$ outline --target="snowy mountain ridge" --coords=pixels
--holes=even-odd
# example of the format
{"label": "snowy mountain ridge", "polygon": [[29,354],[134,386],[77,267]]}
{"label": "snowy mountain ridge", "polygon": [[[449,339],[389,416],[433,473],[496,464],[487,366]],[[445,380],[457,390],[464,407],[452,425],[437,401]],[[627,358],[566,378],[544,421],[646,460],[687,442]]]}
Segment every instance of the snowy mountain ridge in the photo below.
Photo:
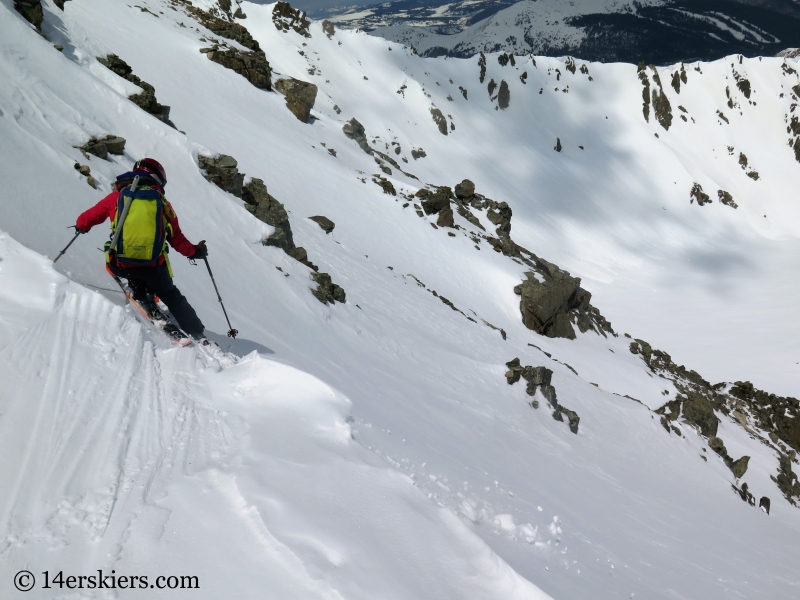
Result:
{"label": "snowy mountain ridge", "polygon": [[438,5],[424,0],[411,0],[356,7],[320,10],[315,15],[328,18],[344,27],[355,28],[413,47],[424,56],[470,57],[481,52],[504,52],[553,56],[570,55],[587,60],[607,62],[644,62],[664,65],[682,61],[714,60],[730,54],[773,55],[787,46],[797,44],[800,9],[794,2],[770,4],[709,0],[612,0],[579,2],[559,0],[493,0],[479,1],[469,0]]}
{"label": "snowy mountain ridge", "polygon": [[[0,90],[1,169],[8,186],[0,204],[0,339],[0,418],[3,587],[22,569],[143,573],[199,575],[201,586],[186,597],[248,596],[377,598],[707,597],[790,598],[796,593],[797,470],[797,320],[785,305],[800,289],[790,274],[799,253],[797,59],[739,57],[663,68],[491,53],[465,60],[423,59],[397,44],[307,19],[286,5],[220,5],[149,0],[136,7],[96,0],[43,1],[42,36],[1,0],[0,77],[12,84]],[[227,329],[205,271],[173,257],[176,281],[226,352],[167,348],[126,313],[102,269],[103,227],[79,239],[54,270],[48,260],[68,241],[67,224],[109,190],[115,175],[143,155],[157,156],[169,169],[169,197],[190,240],[206,239],[226,307],[242,338],[231,341],[216,333]],[[311,88],[317,86],[310,114],[302,110]]]}

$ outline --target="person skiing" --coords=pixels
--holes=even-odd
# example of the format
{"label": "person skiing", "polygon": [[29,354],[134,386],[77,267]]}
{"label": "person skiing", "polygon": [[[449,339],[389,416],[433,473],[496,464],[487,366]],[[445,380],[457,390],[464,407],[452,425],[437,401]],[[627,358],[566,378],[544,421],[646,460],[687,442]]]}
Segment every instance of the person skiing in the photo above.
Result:
{"label": "person skiing", "polygon": [[[159,162],[151,158],[143,158],[134,164],[133,170],[117,176],[114,191],[77,217],[75,228],[78,233],[86,233],[107,219],[111,220],[112,239],[105,244],[107,267],[112,274],[126,279],[136,301],[151,314],[156,307],[154,295],[158,296],[168,308],[182,330],[197,341],[204,341],[204,326],[192,307],[174,284],[168,256],[168,244],[187,258],[202,259],[207,256],[207,249],[204,243],[193,245],[181,231],[176,213],[164,195],[167,179],[165,171]],[[116,222],[119,214],[123,214],[123,223]]]}

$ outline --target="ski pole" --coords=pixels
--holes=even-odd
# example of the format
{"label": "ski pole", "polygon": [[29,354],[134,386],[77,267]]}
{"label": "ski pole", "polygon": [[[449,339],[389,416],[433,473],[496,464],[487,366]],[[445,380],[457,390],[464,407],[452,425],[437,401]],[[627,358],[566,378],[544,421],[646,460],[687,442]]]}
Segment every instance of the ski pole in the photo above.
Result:
{"label": "ski pole", "polygon": [[82,232],[76,230],[76,234],[72,239],[64,248],[58,255],[54,260],[53,263],[57,262],[65,253],[72,244],[79,236]]}
{"label": "ski pole", "polygon": [[[228,337],[234,338],[238,335],[238,331],[232,327],[230,322],[225,308],[208,261],[206,256],[203,259],[208,271],[217,295],[227,322],[229,329],[227,333]],[[205,245],[205,240],[202,240],[198,245]]]}

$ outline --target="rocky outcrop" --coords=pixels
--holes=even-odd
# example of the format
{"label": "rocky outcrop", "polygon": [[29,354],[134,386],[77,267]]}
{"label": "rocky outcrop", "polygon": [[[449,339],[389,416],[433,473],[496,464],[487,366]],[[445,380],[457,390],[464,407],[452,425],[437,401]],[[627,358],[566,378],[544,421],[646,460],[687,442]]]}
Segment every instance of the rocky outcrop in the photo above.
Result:
{"label": "rocky outcrop", "polygon": [[79,148],[84,155],[91,154],[105,160],[108,160],[108,155],[123,155],[126,142],[125,138],[109,134],[102,138],[92,138],[85,144]]}
{"label": "rocky outcrop", "polygon": [[222,154],[212,157],[198,156],[199,165],[203,172],[204,177],[221,189],[239,198],[243,197],[243,186],[245,175],[238,170],[238,162],[231,156]]}
{"label": "rocky outcrop", "polygon": [[[527,263],[534,265],[535,271],[526,272],[526,280],[514,288],[514,292],[520,296],[520,309],[524,324],[530,329],[548,337],[575,339],[574,324],[583,333],[591,330],[602,335],[609,333],[616,335],[610,325],[590,302],[592,294],[580,287],[580,279],[573,276],[554,265],[529,253]],[[517,248],[527,253],[523,248]]]}
{"label": "rocky outcrop", "polygon": [[308,123],[310,118],[310,112],[314,105],[318,89],[316,85],[311,83],[305,82],[292,78],[280,79],[275,82],[275,89],[285,96],[287,108],[295,115],[297,119],[304,123]]}
{"label": "rocky outcrop", "polygon": [[128,99],[148,113],[165,123],[175,128],[175,126],[169,118],[170,112],[170,107],[160,104],[157,100],[154,87],[134,74],[132,69],[125,61],[115,54],[110,54],[104,57],[97,57],[98,61],[117,75],[140,87],[143,91],[140,93],[129,96]]}
{"label": "rocky outcrop", "polygon": [[342,130],[346,137],[355,141],[364,152],[371,155],[373,154],[373,150],[369,145],[366,135],[364,126],[356,119],[352,118],[343,126]]}
{"label": "rocky outcrop", "polygon": [[209,48],[204,48],[199,51],[206,54],[207,58],[220,65],[231,70],[244,77],[254,86],[260,89],[271,90],[271,68],[265,56],[263,51],[243,51],[225,46],[216,46]]}
{"label": "rocky outcrop", "polygon": [[479,80],[481,84],[484,82],[486,74],[486,58],[483,52],[481,50],[480,57],[478,63],[480,70]]}
{"label": "rocky outcrop", "polygon": [[692,188],[690,192],[690,203],[697,201],[698,205],[701,206],[712,202],[708,194],[704,193],[702,186],[698,183],[694,183]]}
{"label": "rocky outcrop", "polygon": [[322,29],[326,36],[330,39],[335,35],[335,27],[334,23],[328,20],[323,20],[321,26],[322,24]]}
{"label": "rocky outcrop", "polygon": [[420,158],[423,158],[427,156],[426,152],[421,148],[414,148],[416,149],[412,149],[411,154],[413,159],[416,160]]}
{"label": "rocky outcrop", "polygon": [[[717,436],[721,414],[746,430],[750,437],[759,440],[779,456],[778,474],[772,478],[789,501],[795,504],[800,498],[800,485],[791,469],[800,448],[800,402],[796,398],[779,396],[757,389],[749,381],[712,385],[696,372],[674,362],[668,353],[653,348],[645,340],[636,339],[630,343],[630,352],[640,356],[654,374],[673,382],[678,392],[675,398],[657,409],[654,413],[662,415],[661,423],[668,432],[680,433],[673,424],[680,419],[696,428],[700,434],[708,439],[710,448],[718,454],[737,479],[746,475],[750,457],[744,455],[735,461],[729,456],[722,439]],[[749,502],[750,495],[742,497]]]}
{"label": "rocky outcrop", "polygon": [[14,9],[35,27],[37,31],[41,32],[41,26],[43,22],[43,11],[40,0],[14,0]]}
{"label": "rocky outcrop", "polygon": [[650,110],[650,84],[646,69],[644,62],[638,63],[637,75],[643,86],[642,94],[643,102],[643,114],[646,121],[649,122]]}
{"label": "rocky outcrop", "polygon": [[331,277],[328,273],[312,273],[311,277],[318,285],[316,289],[312,290],[312,294],[321,302],[324,304],[339,302],[344,304],[346,300],[346,295],[343,288],[333,283]]}
{"label": "rocky outcrop", "polygon": [[[558,421],[563,421],[566,415],[570,429],[573,433],[578,434],[580,418],[576,412],[565,407],[558,402],[555,388],[551,385],[552,371],[542,366],[536,367],[528,366],[522,367],[518,357],[506,363],[508,370],[505,374],[508,384],[513,384],[524,378],[527,383],[526,393],[534,397],[538,389],[553,410],[552,417]],[[538,408],[538,400],[530,402],[533,408]]]}
{"label": "rocky outcrop", "polygon": [[[252,51],[257,52],[261,52],[259,44],[251,35],[246,27],[233,21],[230,12],[230,2],[227,7],[221,7],[222,11],[217,10],[215,14],[203,10],[188,3],[184,3],[183,8],[187,13],[216,35],[233,40]],[[244,15],[239,7],[236,14],[237,18],[245,18],[237,15]]]}
{"label": "rocky outcrop", "polygon": [[441,110],[435,107],[431,107],[430,112],[434,122],[436,125],[440,133],[444,135],[448,135],[448,130],[447,121]]}
{"label": "rocky outcrop", "polygon": [[739,206],[733,199],[732,195],[728,192],[723,190],[718,190],[718,198],[721,203],[735,209]]}
{"label": "rocky outcrop", "polygon": [[305,12],[295,9],[287,2],[278,1],[273,9],[272,18],[274,24],[278,30],[286,33],[290,31],[294,31],[303,36],[309,38],[311,37],[309,30],[310,23],[306,16]]}
{"label": "rocky outcrop", "polygon": [[335,227],[335,223],[326,217],[324,216],[318,215],[309,217],[309,219],[314,221],[324,230],[326,234],[331,233]]}
{"label": "rocky outcrop", "polygon": [[510,90],[508,85],[506,81],[502,80],[500,84],[497,100],[498,100],[498,105],[501,110],[508,108],[510,101]]}
{"label": "rocky outcrop", "polygon": [[242,196],[247,210],[257,218],[263,222],[274,227],[276,231],[263,241],[264,245],[277,247],[282,249],[287,253],[295,249],[292,232],[288,215],[282,203],[269,194],[263,180],[254,177],[243,187]]}

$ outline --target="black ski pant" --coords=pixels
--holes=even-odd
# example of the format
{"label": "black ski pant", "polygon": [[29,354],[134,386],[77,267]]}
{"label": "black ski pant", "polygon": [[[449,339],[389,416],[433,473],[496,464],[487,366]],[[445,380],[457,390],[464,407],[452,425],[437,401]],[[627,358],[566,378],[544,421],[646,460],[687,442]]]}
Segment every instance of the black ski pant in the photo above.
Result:
{"label": "black ski pant", "polygon": [[166,265],[146,267],[122,267],[110,264],[110,268],[115,274],[128,280],[130,286],[135,291],[143,286],[162,300],[176,320],[181,329],[190,335],[196,337],[202,335],[204,331],[204,326],[192,307],[174,284]]}

